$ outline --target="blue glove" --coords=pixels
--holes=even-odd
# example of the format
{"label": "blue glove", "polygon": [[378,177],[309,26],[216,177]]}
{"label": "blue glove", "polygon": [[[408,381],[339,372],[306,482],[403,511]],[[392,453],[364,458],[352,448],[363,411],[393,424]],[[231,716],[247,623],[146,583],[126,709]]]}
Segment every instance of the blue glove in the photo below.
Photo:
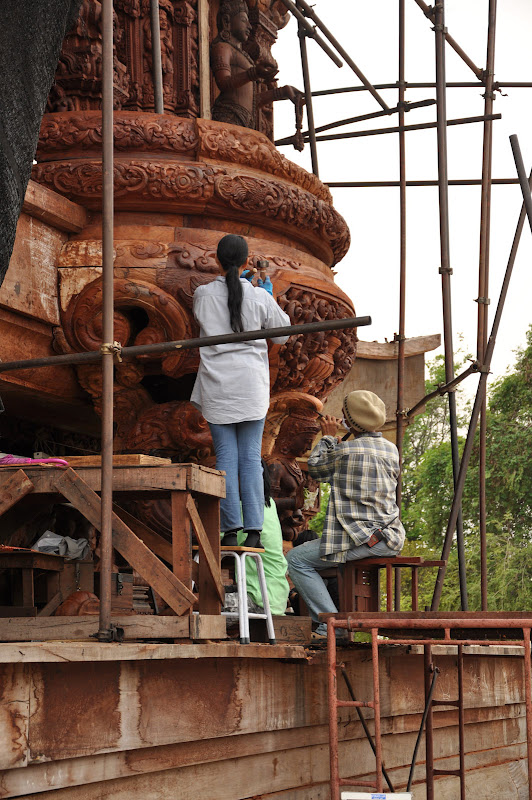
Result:
{"label": "blue glove", "polygon": [[271,295],[273,296],[273,285],[270,278],[267,274],[263,282],[260,276],[257,281],[257,286],[261,287]]}
{"label": "blue glove", "polygon": [[255,274],[253,270],[249,269],[242,271],[241,277],[251,282]]}

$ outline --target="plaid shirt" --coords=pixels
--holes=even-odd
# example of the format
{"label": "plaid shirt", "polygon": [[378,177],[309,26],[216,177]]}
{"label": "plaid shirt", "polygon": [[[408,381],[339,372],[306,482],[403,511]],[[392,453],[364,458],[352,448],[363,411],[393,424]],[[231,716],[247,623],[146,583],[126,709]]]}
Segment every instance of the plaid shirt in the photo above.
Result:
{"label": "plaid shirt", "polygon": [[399,554],[404,542],[405,534],[396,501],[396,490],[399,471],[399,461],[397,447],[388,441],[379,433],[365,433],[351,441],[338,443],[335,437],[327,435],[322,438],[313,450],[308,460],[309,474],[321,481],[330,483],[331,489],[321,540],[321,557],[332,562],[346,562],[347,551],[354,547],[365,544],[376,530],[381,530],[389,548]]}

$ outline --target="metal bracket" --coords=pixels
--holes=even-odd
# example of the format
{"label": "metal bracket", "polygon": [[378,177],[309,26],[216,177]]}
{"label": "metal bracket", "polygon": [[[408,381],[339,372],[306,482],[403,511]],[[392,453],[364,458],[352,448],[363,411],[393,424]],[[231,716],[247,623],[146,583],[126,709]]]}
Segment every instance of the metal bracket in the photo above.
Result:
{"label": "metal bracket", "polygon": [[440,275],[441,274],[447,274],[452,275],[453,273],[453,269],[450,267],[442,267],[440,266],[438,271]]}
{"label": "metal bracket", "polygon": [[117,595],[121,595],[123,591],[123,586],[124,586],[121,573],[117,573]]}
{"label": "metal bracket", "polygon": [[473,300],[479,304],[488,305],[490,305],[491,302],[489,298],[485,297],[479,297]]}
{"label": "metal bracket", "polygon": [[489,374],[492,372],[491,371],[488,366],[484,365],[479,365],[478,370],[481,374]]}
{"label": "metal bracket", "polygon": [[116,642],[121,643],[124,639],[124,628],[111,623],[108,630],[102,631],[98,631],[90,636],[90,638],[94,638],[103,643]]}
{"label": "metal bracket", "polygon": [[394,333],[393,341],[396,342],[406,341],[406,336],[401,334]]}

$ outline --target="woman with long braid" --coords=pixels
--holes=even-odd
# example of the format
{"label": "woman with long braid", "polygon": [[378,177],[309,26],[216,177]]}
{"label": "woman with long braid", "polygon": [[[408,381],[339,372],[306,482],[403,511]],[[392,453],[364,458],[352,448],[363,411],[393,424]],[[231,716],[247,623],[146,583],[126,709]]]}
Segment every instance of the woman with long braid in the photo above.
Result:
{"label": "woman with long braid", "polygon": [[[216,454],[216,468],[226,472],[226,498],[220,501],[222,545],[237,546],[237,531],[243,529],[246,534],[244,546],[259,547],[264,515],[264,495],[261,459],[261,444],[265,418],[269,404],[269,367],[267,342],[263,339],[200,348],[200,364],[191,401],[202,413],[209,424]],[[282,311],[269,293],[241,276],[247,265],[248,247],[244,237],[228,234],[219,241],[216,258],[222,274],[209,284],[199,286],[194,293],[193,312],[200,327],[200,337],[290,325],[290,318]],[[276,337],[273,342],[282,345],[289,337]]]}

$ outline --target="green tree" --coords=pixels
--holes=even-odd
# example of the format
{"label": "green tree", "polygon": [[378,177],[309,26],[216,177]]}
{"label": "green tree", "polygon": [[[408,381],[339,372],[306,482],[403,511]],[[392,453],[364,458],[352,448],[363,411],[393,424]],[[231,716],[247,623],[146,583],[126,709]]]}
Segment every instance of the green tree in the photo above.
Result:
{"label": "green tree", "polygon": [[[488,607],[493,610],[516,610],[532,608],[532,516],[532,326],[527,335],[527,346],[518,352],[514,369],[495,383],[489,392],[487,422],[487,461],[486,492],[488,576]],[[408,538],[404,553],[439,557],[453,494],[451,458],[447,420],[447,398],[437,398],[428,403],[424,414],[417,417],[407,430],[404,442],[403,493],[403,518]],[[470,609],[480,609],[480,565],[478,511],[478,435],[469,466],[462,505]],[[459,599],[456,549],[453,549],[449,560],[440,609],[459,609]],[[429,365],[428,393],[442,381],[442,360],[440,356]],[[424,575],[420,593],[420,607],[430,602],[435,577]],[[465,430],[468,409],[458,394],[459,426]]]}

